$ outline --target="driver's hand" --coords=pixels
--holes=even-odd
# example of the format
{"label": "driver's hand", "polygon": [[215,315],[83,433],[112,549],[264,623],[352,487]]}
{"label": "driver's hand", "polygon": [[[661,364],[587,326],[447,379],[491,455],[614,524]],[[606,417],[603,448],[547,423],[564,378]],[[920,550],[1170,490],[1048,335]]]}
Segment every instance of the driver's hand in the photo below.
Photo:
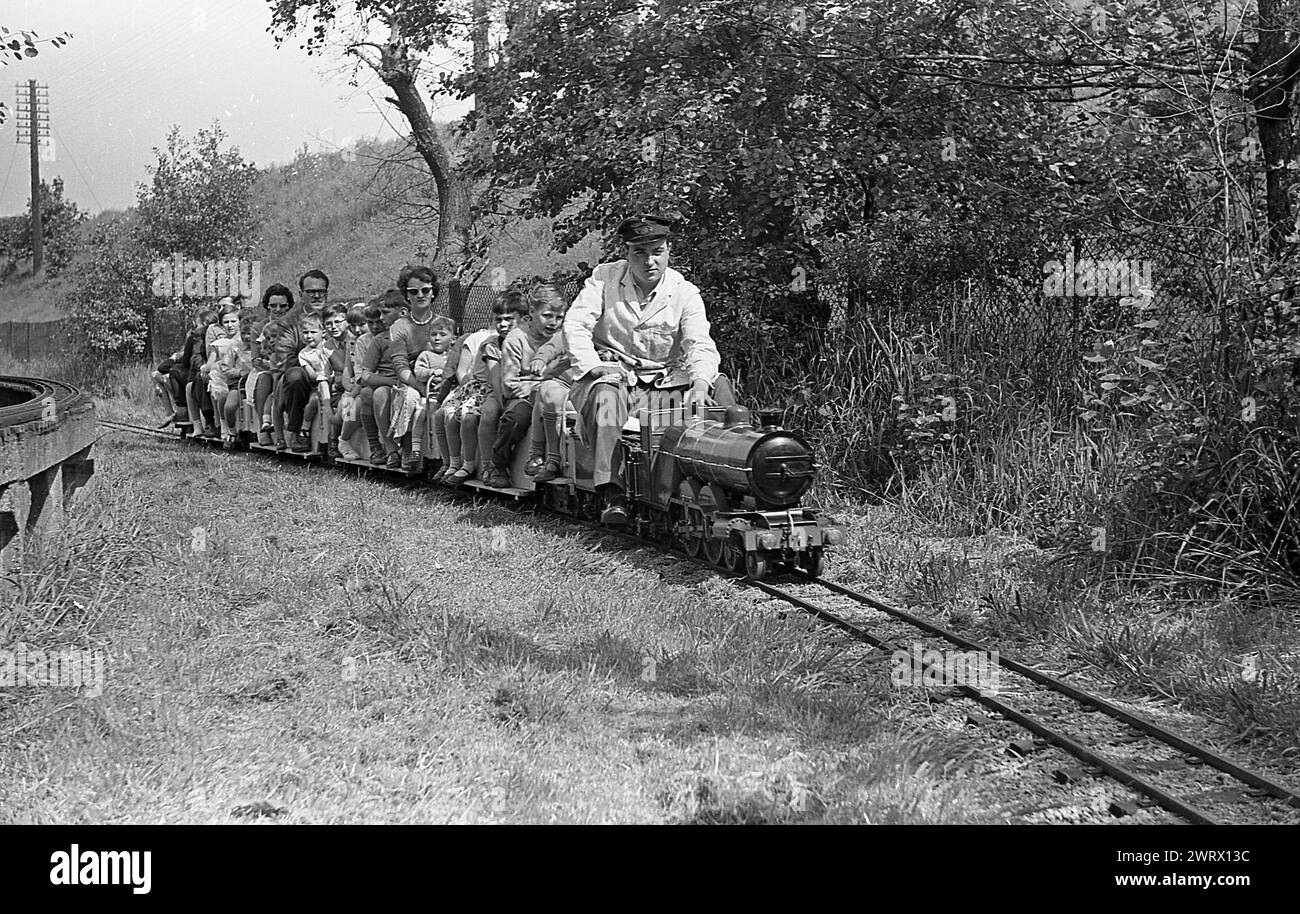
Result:
{"label": "driver's hand", "polygon": [[693,414],[706,407],[716,405],[707,386],[693,386],[686,396],[684,404],[687,414]]}

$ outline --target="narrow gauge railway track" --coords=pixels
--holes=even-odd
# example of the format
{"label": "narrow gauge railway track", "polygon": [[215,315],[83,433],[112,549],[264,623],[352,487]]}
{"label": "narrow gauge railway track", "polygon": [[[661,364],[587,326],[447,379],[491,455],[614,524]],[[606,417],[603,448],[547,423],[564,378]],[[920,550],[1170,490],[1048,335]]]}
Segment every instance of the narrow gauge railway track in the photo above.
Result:
{"label": "narrow gauge railway track", "polygon": [[175,440],[182,440],[177,432],[168,430],[169,424],[159,427],[152,427],[142,426],[99,418],[97,423],[101,426],[111,430]]}
{"label": "narrow gauge railway track", "polygon": [[72,385],[50,379],[8,376],[0,375],[0,427],[16,426],[49,418],[51,404],[56,414],[60,414],[85,401],[85,397]]}
{"label": "narrow gauge railway track", "polygon": [[[1117,704],[997,652],[998,666],[1012,675],[996,695],[962,683],[944,687],[979,704],[1136,791],[1175,815],[1197,824],[1221,824],[1244,819],[1247,806],[1265,805],[1268,818],[1300,822],[1300,792],[1278,781],[1244,767],[1211,748],[1201,745]],[[908,648],[903,639],[916,630],[965,650],[992,657],[994,649],[933,624],[875,598],[834,582],[795,573],[797,592],[763,582],[749,582],[751,586],[803,610],[861,642],[889,651]],[[835,607],[813,602],[805,591],[828,591],[840,600]],[[944,672],[921,660],[918,672],[933,671],[933,679],[943,682]],[[1019,695],[1021,707],[1011,706],[1003,695]]]}
{"label": "narrow gauge railway track", "polygon": [[[1211,748],[1195,742],[1101,697],[997,652],[997,664],[1021,682],[1039,686],[1037,694],[1014,690],[1034,706],[1028,713],[997,696],[968,685],[947,686],[951,691],[980,705],[1088,765],[1093,772],[1080,772],[1081,779],[1099,770],[1177,817],[1196,824],[1219,824],[1242,819],[1240,805],[1252,801],[1268,805],[1271,819],[1300,822],[1300,792],[1287,785],[1244,767]],[[907,630],[918,631],[958,647],[992,657],[994,649],[936,625],[878,599],[826,579],[791,571],[798,592],[743,577],[698,557],[682,555],[688,561],[744,583],[797,608],[868,646],[891,651],[904,646]],[[633,534],[607,528],[579,516],[561,515],[631,544],[661,549],[665,544]],[[101,420],[99,424],[114,430],[172,439],[181,438],[175,431]],[[831,593],[840,602],[831,608],[811,601],[812,588]],[[1164,759],[1122,759],[1121,755],[1135,755],[1139,748]],[[918,674],[931,671],[940,680],[944,673],[921,659]],[[448,491],[416,477],[405,477],[405,482]],[[1062,718],[1068,718],[1075,735],[1063,731]],[[1108,726],[1099,727],[1090,720],[1104,717]],[[1231,780],[1247,787],[1244,792],[1231,787]],[[382,475],[402,478],[377,467]],[[1205,789],[1206,780],[1213,780],[1212,789]],[[1205,777],[1206,765],[1213,777]]]}

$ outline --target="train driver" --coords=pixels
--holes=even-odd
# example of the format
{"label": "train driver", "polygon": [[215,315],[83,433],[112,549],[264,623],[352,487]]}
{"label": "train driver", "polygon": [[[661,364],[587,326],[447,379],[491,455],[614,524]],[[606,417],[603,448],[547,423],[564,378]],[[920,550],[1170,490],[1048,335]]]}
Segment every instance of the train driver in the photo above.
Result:
{"label": "train driver", "polygon": [[565,319],[565,332],[576,379],[569,398],[581,418],[583,439],[593,451],[593,483],[606,502],[601,521],[620,526],[628,521],[621,452],[616,446],[630,411],[684,405],[688,413],[697,405],[734,405],[730,381],[719,373],[720,361],[699,289],[669,266],[672,221],[655,215],[639,215],[624,220],[616,231],[626,246],[626,258],[597,266],[572,304]]}

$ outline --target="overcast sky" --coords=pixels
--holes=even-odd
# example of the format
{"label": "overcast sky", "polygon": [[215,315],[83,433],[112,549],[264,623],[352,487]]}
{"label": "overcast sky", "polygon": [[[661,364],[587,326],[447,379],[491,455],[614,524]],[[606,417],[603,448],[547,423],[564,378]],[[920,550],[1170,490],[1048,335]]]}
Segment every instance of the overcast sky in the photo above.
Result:
{"label": "overcast sky", "polygon": [[[347,86],[347,70],[299,50],[297,38],[278,48],[268,31],[270,16],[268,0],[5,0],[0,22],[12,30],[29,29],[46,39],[66,30],[74,36],[62,49],[42,44],[39,55],[0,69],[8,79],[0,87],[10,113],[0,135],[0,216],[23,212],[30,195],[28,147],[16,144],[14,105],[15,83],[32,79],[49,86],[54,162],[42,162],[42,178],[63,177],[67,196],[91,212],[133,205],[136,184],[145,180],[154,147],[163,145],[170,125],[177,124],[187,137],[217,120],[246,159],[260,166],[289,160],[305,142],[314,151],[360,137],[392,137],[394,124],[406,132],[405,122],[381,99],[383,86],[371,76],[355,88]],[[435,120],[459,117],[468,106],[445,98],[433,103]]]}

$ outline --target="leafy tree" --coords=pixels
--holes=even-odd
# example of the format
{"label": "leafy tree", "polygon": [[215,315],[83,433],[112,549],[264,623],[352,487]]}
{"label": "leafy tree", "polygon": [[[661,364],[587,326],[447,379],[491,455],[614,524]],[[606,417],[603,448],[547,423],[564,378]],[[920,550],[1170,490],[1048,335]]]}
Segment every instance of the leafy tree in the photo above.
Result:
{"label": "leafy tree", "polygon": [[242,258],[252,252],[258,242],[253,215],[252,189],[257,170],[243,159],[236,147],[223,147],[225,136],[219,127],[200,131],[193,141],[185,140],[173,127],[165,150],[155,150],[156,161],[151,167],[152,181],[139,187],[135,212],[95,228],[87,242],[91,257],[75,274],[70,301],[71,324],[80,350],[92,354],[139,355],[145,351],[153,299],[151,264],[180,252],[186,259],[225,260]]}
{"label": "leafy tree", "polygon": [[[502,200],[524,187],[523,213],[558,217],[562,243],[608,226],[617,214],[644,206],[677,210],[687,217],[687,246],[707,264],[731,263],[737,276],[767,273],[765,293],[778,293],[801,265],[809,273],[846,240],[897,236],[932,248],[927,279],[994,272],[1006,268],[1008,250],[1020,265],[1040,260],[1023,242],[1087,232],[1165,234],[1171,222],[1200,229],[1161,241],[1198,253],[1217,213],[1213,187],[1229,185],[1250,194],[1256,179],[1266,182],[1268,237],[1289,234],[1290,171],[1273,122],[1286,114],[1297,46],[1291,36],[1290,0],[1265,0],[1258,9],[1166,0],[1139,0],[1122,11],[1099,2],[1084,6],[847,0],[833,5],[725,0],[696,7],[666,0],[648,17],[637,0],[564,0],[546,5],[529,26],[512,29],[495,67],[451,80],[463,94],[486,98],[496,116],[497,151],[489,177]],[[1263,144],[1265,161],[1254,165],[1236,154]],[[1258,142],[1247,128],[1253,119],[1262,132]]]}
{"label": "leafy tree", "polygon": [[[639,0],[552,0],[509,32],[494,66],[448,78],[461,95],[484,99],[493,114],[495,156],[480,174],[490,188],[484,207],[554,218],[561,246],[609,228],[626,212],[650,207],[685,217],[675,254],[707,288],[710,310],[733,364],[777,378],[767,394],[806,386],[789,401],[809,427],[831,412],[861,427],[864,413],[844,408],[854,387],[830,384],[810,366],[820,357],[850,361],[820,332],[835,306],[866,319],[864,331],[843,336],[882,354],[870,385],[896,385],[914,428],[946,455],[970,425],[947,423],[939,409],[978,368],[1016,391],[1020,368],[940,359],[926,311],[961,278],[1016,297],[1007,308],[1055,307],[1043,284],[1043,263],[1088,240],[1157,260],[1162,314],[1127,304],[1080,308],[1083,324],[1108,328],[1114,352],[1091,364],[1072,352],[1074,377],[1052,388],[1090,387],[1087,418],[1136,443],[1137,463],[1117,472],[1133,484],[1124,496],[1134,518],[1175,532],[1196,521],[1195,505],[1220,504],[1245,479],[1230,463],[1249,436],[1261,452],[1295,455],[1300,426],[1294,367],[1300,328],[1292,305],[1300,288],[1292,108],[1300,55],[1300,5],[1294,0],[1134,0],[1130,3],[937,0],[842,0],[831,5],[781,0],[661,1],[649,8]],[[1245,506],[1231,523],[1243,528],[1264,511]],[[901,359],[926,354],[924,373],[894,360],[891,344]],[[984,389],[957,397],[964,406],[993,397]]]}
{"label": "leafy tree", "polygon": [[168,134],[166,150],[157,150],[150,185],[141,187],[137,197],[138,242],[161,258],[176,253],[198,260],[237,258],[251,253],[259,240],[254,229],[252,189],[257,173],[253,164],[245,162],[236,147],[222,148],[226,136],[218,124],[209,130],[200,130],[193,142],[183,139],[175,126]]}
{"label": "leafy tree", "polygon": [[[64,184],[61,177],[56,177],[51,185],[41,180],[42,234],[44,242],[46,276],[53,278],[67,267],[77,249],[81,224],[86,220],[87,214],[74,203],[64,197]],[[26,215],[6,219],[5,243],[9,260],[1,272],[7,276],[19,260],[32,257],[31,220]]]}
{"label": "leafy tree", "polygon": [[[411,125],[413,143],[434,178],[439,205],[437,243],[433,259],[446,272],[455,272],[469,254],[471,214],[468,190],[456,167],[450,147],[443,140],[419,91],[422,58],[436,47],[448,48],[458,36],[467,36],[465,18],[455,6],[442,0],[412,0],[408,2],[386,2],[382,0],[356,0],[352,18],[340,16],[338,5],[330,0],[270,0],[277,42],[294,33],[307,32],[305,48],[312,54],[326,51],[331,30],[348,33],[344,52],[375,73],[394,94],[387,99]],[[387,33],[384,40],[370,40],[369,33],[381,29]],[[480,39],[485,35],[481,25],[474,29],[474,37]]]}
{"label": "leafy tree", "polygon": [[149,336],[149,317],[151,310],[150,263],[155,257],[140,244],[138,219],[133,214],[116,217],[93,227],[87,240],[88,256],[73,274],[74,288],[69,301],[69,320],[64,321],[77,351],[88,356],[138,356],[144,355]]}
{"label": "leafy tree", "polygon": [[649,208],[678,212],[685,218],[681,250],[720,303],[769,300],[824,321],[827,305],[801,291],[814,289],[818,267],[845,239],[894,234],[931,250],[925,282],[976,272],[990,274],[1022,248],[1011,236],[1036,238],[1080,214],[1047,169],[1061,133],[1060,114],[1033,98],[1005,93],[973,98],[940,81],[912,79],[896,72],[889,62],[947,41],[953,26],[928,24],[910,3],[869,4],[862,0],[825,8],[783,2],[760,8],[744,0],[726,0],[696,7],[664,2],[646,19],[635,0],[548,4],[529,27],[516,29],[492,71],[455,80],[462,93],[486,97],[497,115],[495,156],[487,178],[496,197],[483,206],[503,205],[523,187],[522,214],[554,217],[562,246],[609,226],[627,211]]}
{"label": "leafy tree", "polygon": [[[11,57],[18,61],[37,56],[39,52],[37,44],[49,44],[59,48],[74,36],[66,32],[49,39],[42,39],[34,32],[26,30],[13,30],[0,24],[0,66],[9,66]],[[0,100],[0,126],[7,120],[8,110],[4,102]]]}

